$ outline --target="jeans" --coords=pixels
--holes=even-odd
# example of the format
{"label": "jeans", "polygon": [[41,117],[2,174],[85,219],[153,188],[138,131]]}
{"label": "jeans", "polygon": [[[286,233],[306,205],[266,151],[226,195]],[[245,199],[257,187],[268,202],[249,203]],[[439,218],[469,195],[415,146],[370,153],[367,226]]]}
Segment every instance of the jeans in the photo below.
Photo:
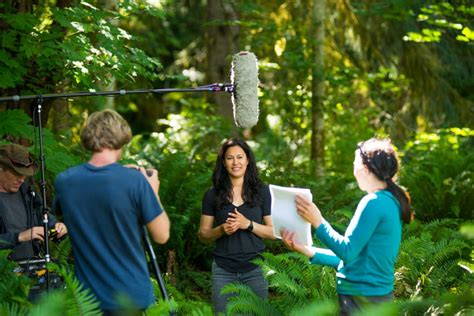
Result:
{"label": "jeans", "polygon": [[239,273],[231,273],[221,268],[213,261],[212,268],[212,281],[213,293],[212,295],[215,314],[221,313],[225,313],[228,300],[231,296],[235,296],[235,294],[231,294],[219,295],[223,287],[228,284],[234,282],[240,283],[248,286],[253,290],[256,295],[263,299],[268,298],[268,282],[263,276],[261,268],[257,267],[249,272]]}
{"label": "jeans", "polygon": [[348,316],[360,311],[364,307],[371,304],[375,304],[392,301],[394,297],[393,293],[382,296],[355,296],[340,294],[338,296],[340,310],[339,315],[342,316]]}

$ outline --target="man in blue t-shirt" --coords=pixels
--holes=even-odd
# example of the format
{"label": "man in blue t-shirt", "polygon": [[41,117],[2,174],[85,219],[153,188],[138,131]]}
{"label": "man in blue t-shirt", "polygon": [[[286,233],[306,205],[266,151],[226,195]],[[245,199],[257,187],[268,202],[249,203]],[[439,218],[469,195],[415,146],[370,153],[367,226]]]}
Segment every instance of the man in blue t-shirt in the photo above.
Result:
{"label": "man in blue t-shirt", "polygon": [[55,183],[56,194],[55,205],[63,214],[64,220],[68,226],[72,244],[76,275],[80,282],[92,291],[100,302],[104,314],[112,315],[124,308],[123,302],[130,304],[138,310],[144,310],[154,302],[152,287],[144,251],[141,244],[144,224],[156,243],[165,244],[169,238],[169,220],[159,201],[159,183],[157,171],[153,169],[153,174],[149,176],[142,167],[139,171],[117,164],[121,157],[122,147],[130,141],[132,136],[129,125],[117,112],[108,109],[91,114],[81,132],[81,141],[84,147],[93,152],[90,161],[67,170],[58,176]]}

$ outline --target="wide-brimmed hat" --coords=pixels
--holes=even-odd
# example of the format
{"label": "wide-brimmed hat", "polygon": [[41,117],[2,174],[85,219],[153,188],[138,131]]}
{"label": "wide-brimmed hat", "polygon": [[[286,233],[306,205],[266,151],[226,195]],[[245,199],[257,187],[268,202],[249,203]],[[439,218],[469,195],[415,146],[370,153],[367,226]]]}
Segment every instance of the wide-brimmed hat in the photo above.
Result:
{"label": "wide-brimmed hat", "polygon": [[5,145],[0,145],[0,163],[12,169],[16,172],[22,175],[29,176],[35,175],[36,168],[35,163],[27,149],[23,146],[16,144],[7,144]]}

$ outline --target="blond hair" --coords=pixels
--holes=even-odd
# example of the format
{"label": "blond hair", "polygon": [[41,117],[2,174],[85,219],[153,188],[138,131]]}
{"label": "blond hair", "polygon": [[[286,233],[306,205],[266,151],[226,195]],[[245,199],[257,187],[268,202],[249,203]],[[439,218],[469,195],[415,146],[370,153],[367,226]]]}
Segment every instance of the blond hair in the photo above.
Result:
{"label": "blond hair", "polygon": [[91,114],[86,121],[81,131],[80,137],[82,143],[85,148],[93,152],[99,152],[105,149],[111,149],[115,150],[120,149],[130,141],[132,137],[132,133],[129,125],[123,117],[115,111],[110,109],[106,109]]}

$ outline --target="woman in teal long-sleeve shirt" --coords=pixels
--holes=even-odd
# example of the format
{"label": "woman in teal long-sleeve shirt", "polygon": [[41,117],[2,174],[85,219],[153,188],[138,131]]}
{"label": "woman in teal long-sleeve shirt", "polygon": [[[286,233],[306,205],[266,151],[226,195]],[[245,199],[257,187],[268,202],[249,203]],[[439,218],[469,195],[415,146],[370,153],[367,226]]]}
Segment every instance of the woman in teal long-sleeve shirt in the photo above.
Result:
{"label": "woman in teal long-sleeve shirt", "polygon": [[368,193],[360,201],[347,229],[344,235],[338,234],[323,217],[315,204],[301,196],[297,196],[296,203],[298,213],[315,228],[315,236],[326,245],[328,249],[303,246],[295,241],[295,232],[283,231],[282,236],[283,242],[291,249],[304,254],[309,257],[311,263],[331,266],[337,269],[337,290],[339,297],[340,315],[349,315],[366,303],[374,303],[388,301],[393,299],[394,280],[394,267],[400,246],[402,229],[402,222],[409,223],[412,218],[409,195],[393,181],[398,169],[398,160],[390,141],[372,138],[367,141],[360,143],[355,153],[354,166],[354,174],[360,189]]}

